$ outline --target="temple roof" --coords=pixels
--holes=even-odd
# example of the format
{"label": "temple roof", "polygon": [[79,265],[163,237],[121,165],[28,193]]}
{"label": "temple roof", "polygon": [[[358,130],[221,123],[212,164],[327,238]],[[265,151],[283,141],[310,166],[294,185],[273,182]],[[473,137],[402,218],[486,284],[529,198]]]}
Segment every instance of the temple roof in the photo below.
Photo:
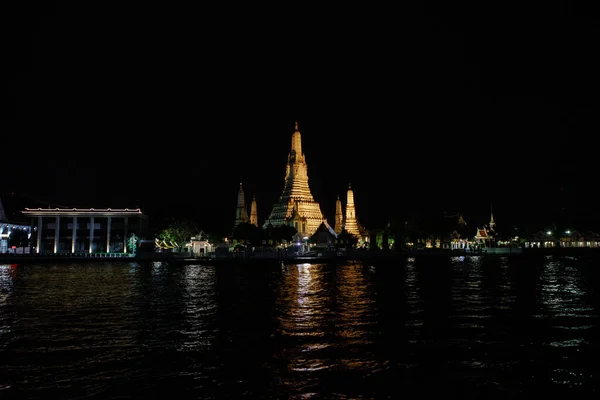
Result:
{"label": "temple roof", "polygon": [[479,229],[478,227],[477,231],[476,238],[483,239],[489,238],[488,237],[488,233],[486,229]]}

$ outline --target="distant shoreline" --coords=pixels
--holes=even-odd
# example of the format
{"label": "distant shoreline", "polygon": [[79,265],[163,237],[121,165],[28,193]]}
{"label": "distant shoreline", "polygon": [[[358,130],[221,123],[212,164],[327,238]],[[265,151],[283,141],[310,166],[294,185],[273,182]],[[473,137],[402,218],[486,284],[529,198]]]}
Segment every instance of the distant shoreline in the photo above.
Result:
{"label": "distant shoreline", "polygon": [[177,264],[196,264],[211,265],[232,263],[245,264],[259,262],[276,262],[286,264],[320,262],[380,261],[401,259],[409,257],[436,256],[440,257],[459,256],[471,257],[476,256],[515,256],[552,255],[576,258],[587,257],[600,257],[600,249],[592,248],[540,248],[536,249],[514,248],[491,248],[476,252],[467,252],[459,250],[433,249],[402,251],[355,251],[341,255],[337,254],[308,256],[286,255],[282,256],[275,253],[231,253],[224,256],[199,257],[181,256],[174,253],[143,253],[133,256],[88,255],[90,256],[9,254],[0,254],[0,263],[13,264],[59,262],[163,262]]}

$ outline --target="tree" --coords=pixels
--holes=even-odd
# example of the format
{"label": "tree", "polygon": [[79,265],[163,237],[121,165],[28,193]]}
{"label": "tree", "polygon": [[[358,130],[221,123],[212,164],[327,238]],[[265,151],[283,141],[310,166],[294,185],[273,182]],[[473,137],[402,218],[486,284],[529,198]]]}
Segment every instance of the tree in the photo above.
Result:
{"label": "tree", "polygon": [[287,225],[281,225],[273,228],[271,232],[273,238],[276,242],[281,243],[286,240],[289,243],[293,241],[293,236],[298,232],[294,227]]}
{"label": "tree", "polygon": [[194,222],[182,219],[171,219],[167,227],[158,233],[158,238],[174,248],[176,251],[181,251],[185,244],[190,241],[192,237],[196,236],[199,232],[199,230]]}
{"label": "tree", "polygon": [[127,240],[127,249],[131,252],[129,253],[135,254],[137,251],[139,240],[138,236],[133,233],[131,233],[131,234]]}
{"label": "tree", "polygon": [[348,232],[344,229],[343,229],[338,236],[338,247],[351,248],[355,248],[359,240],[359,238],[355,235]]}
{"label": "tree", "polygon": [[220,235],[213,233],[209,233],[205,235],[207,236],[206,237],[209,242],[214,244],[215,243],[220,243],[224,241],[224,237],[221,235]]}
{"label": "tree", "polygon": [[252,224],[248,223],[239,223],[234,229],[232,238],[235,240],[246,243],[250,242],[252,244],[256,246],[261,244],[261,229]]}

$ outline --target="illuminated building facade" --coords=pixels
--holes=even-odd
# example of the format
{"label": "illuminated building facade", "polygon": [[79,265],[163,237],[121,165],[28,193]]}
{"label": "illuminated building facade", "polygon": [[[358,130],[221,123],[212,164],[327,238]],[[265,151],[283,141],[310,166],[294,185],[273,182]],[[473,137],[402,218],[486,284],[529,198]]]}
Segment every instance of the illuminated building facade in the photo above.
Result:
{"label": "illuminated building facade", "polygon": [[295,130],[292,136],[291,150],[289,154],[286,169],[284,188],[279,200],[274,206],[269,218],[264,223],[263,228],[265,228],[270,224],[275,227],[285,225],[293,226],[302,236],[311,236],[323,222],[331,232],[335,234],[333,230],[323,216],[319,203],[315,201],[309,187],[307,165],[304,153],[302,151],[301,134],[296,121]]}
{"label": "illuminated building facade", "polygon": [[490,214],[490,221],[487,228],[484,224],[484,228],[478,228],[474,239],[476,243],[480,243],[485,247],[493,247],[495,244],[496,236],[497,236],[495,228],[496,222],[495,224],[493,213],[493,209]]}
{"label": "illuminated building facade", "polygon": [[45,254],[86,253],[128,253],[127,240],[132,233],[141,238],[146,236],[148,227],[147,216],[138,209],[98,209],[56,208],[52,209],[32,208],[26,208],[22,212],[25,216],[31,218],[31,229],[36,233],[32,237],[32,247],[35,247],[35,253]]}
{"label": "illuminated building facade", "polygon": [[592,231],[582,232],[568,230],[561,234],[550,231],[538,231],[532,234],[524,243],[524,248],[551,248],[555,247],[570,248],[600,248],[600,234]]}

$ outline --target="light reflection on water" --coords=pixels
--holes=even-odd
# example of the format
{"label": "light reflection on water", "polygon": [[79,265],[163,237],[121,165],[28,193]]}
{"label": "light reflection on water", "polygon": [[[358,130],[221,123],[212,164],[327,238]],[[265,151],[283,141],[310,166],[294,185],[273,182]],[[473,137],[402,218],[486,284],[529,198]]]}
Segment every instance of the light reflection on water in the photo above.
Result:
{"label": "light reflection on water", "polygon": [[398,397],[405,393],[433,394],[464,398],[538,396],[546,394],[590,393],[597,389],[598,329],[598,266],[553,258],[465,257],[446,258],[425,256],[379,264],[368,263],[235,266],[218,266],[117,263],[42,265],[0,265],[0,396],[8,398],[144,398],[168,395],[177,387],[177,398],[353,398]]}

